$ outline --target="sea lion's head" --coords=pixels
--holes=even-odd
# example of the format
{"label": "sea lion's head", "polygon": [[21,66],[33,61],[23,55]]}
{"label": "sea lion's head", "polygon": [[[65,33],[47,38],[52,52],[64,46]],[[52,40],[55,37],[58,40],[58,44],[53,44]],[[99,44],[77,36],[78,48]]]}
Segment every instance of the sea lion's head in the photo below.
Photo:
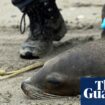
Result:
{"label": "sea lion's head", "polygon": [[[59,65],[59,61],[57,60],[58,61],[54,60],[51,60],[51,61],[44,65],[40,70],[36,72],[34,76],[30,78],[25,80],[24,82],[23,80],[21,87],[24,93],[31,98],[38,99],[44,97],[42,98],[49,97],[61,96],[76,95],[78,92],[79,85],[76,77],[75,79],[70,73],[69,74],[70,70],[65,68],[64,70],[64,67],[62,71],[62,68],[60,70],[60,66],[61,67],[63,67]],[[61,65],[61,62],[60,63]]]}

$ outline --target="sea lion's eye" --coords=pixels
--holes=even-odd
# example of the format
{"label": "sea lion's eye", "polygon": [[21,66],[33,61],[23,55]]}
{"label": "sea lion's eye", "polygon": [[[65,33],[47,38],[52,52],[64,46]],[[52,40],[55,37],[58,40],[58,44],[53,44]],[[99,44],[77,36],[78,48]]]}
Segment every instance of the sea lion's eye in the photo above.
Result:
{"label": "sea lion's eye", "polygon": [[62,84],[63,80],[62,75],[57,73],[53,73],[49,74],[46,78],[47,83],[54,85],[58,85]]}
{"label": "sea lion's eye", "polygon": [[51,84],[57,85],[61,84],[61,81],[60,81],[56,79],[55,79],[51,78],[53,79],[48,79],[47,82]]}

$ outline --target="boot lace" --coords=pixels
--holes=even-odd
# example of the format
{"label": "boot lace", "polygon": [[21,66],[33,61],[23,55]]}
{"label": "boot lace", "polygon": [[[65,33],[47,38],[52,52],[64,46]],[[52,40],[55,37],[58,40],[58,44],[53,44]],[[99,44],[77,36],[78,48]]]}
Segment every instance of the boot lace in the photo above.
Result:
{"label": "boot lace", "polygon": [[26,22],[25,15],[26,17],[26,12],[24,12],[21,19],[20,24],[20,30],[21,34],[25,34],[24,33],[26,29]]}

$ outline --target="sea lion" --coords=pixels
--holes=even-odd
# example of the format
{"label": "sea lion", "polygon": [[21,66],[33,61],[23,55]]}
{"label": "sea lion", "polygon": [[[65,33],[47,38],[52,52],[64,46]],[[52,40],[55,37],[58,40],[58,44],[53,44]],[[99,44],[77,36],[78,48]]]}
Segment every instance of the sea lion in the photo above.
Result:
{"label": "sea lion", "polygon": [[80,92],[80,78],[83,77],[104,77],[105,75],[105,40],[96,40],[98,41],[93,41],[86,43],[83,45],[79,45],[59,55],[45,63],[43,67],[38,71],[36,72],[34,76],[22,82],[22,83],[21,87],[25,94],[29,96],[31,98],[48,97],[52,95],[50,94],[62,96],[67,96],[78,95]]}

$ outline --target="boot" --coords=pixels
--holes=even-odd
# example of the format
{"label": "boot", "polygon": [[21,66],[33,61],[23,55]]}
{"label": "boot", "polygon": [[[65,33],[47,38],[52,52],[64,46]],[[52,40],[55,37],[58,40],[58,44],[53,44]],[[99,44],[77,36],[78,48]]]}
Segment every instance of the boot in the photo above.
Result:
{"label": "boot", "polygon": [[45,27],[52,30],[53,36],[53,41],[58,41],[63,37],[64,37],[65,34],[67,30],[66,29],[65,23],[61,14],[60,13],[59,9],[57,7],[55,0],[40,0],[40,12],[42,15],[44,23],[44,27]]}
{"label": "boot", "polygon": [[25,8],[23,11],[24,13],[28,15],[30,22],[30,30],[29,35],[26,41],[24,42],[20,51],[20,54],[22,58],[38,58],[47,53],[50,51],[51,51],[52,47],[53,47],[52,44],[53,41],[58,41],[63,37],[66,32],[66,29],[64,21],[59,11],[59,10],[56,5],[55,0],[35,0],[26,7]]}

